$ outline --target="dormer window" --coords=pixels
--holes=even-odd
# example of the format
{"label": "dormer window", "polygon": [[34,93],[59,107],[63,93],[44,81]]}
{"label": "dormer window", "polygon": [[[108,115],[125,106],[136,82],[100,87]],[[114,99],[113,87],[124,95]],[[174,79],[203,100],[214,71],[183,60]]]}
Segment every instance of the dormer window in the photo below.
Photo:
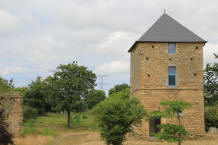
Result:
{"label": "dormer window", "polygon": [[176,43],[168,43],[168,54],[176,54]]}

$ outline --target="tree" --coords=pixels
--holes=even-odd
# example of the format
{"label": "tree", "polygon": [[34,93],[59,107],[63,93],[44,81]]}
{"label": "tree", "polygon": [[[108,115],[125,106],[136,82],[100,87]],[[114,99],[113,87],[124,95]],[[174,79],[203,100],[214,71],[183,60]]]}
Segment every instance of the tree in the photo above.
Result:
{"label": "tree", "polygon": [[167,118],[176,118],[178,122],[178,125],[174,124],[168,124],[170,123],[164,124],[162,124],[158,127],[162,130],[154,136],[158,137],[161,140],[166,140],[169,142],[178,142],[178,145],[181,145],[182,142],[184,137],[188,135],[188,133],[189,133],[181,123],[181,114],[186,108],[191,107],[191,104],[187,102],[177,101],[165,101],[167,102],[162,102],[159,104],[165,107],[165,110],[162,112],[158,110],[152,111],[149,116],[149,119],[153,119],[162,117]]}
{"label": "tree", "polygon": [[[205,104],[211,106],[211,105],[215,105],[215,102],[218,101],[218,63],[213,63],[215,64],[207,64],[206,67],[204,75],[204,84],[205,100]],[[215,58],[218,59],[218,55],[216,54],[214,54]]]}
{"label": "tree", "polygon": [[99,103],[103,101],[106,97],[105,92],[102,90],[92,90],[85,98],[88,108],[89,109],[91,109]]}
{"label": "tree", "polygon": [[9,81],[1,77],[0,78],[0,93],[3,93],[11,91],[14,87],[13,83],[13,79],[9,80]]}
{"label": "tree", "polygon": [[109,96],[113,94],[117,94],[115,93],[122,91],[123,89],[130,88],[128,84],[122,83],[124,84],[119,84],[114,86],[114,88],[111,88],[109,91]]}
{"label": "tree", "polygon": [[123,89],[121,90],[123,91],[119,91],[116,93],[111,94],[110,96],[120,96],[124,98],[129,98],[130,96],[130,89],[129,88],[125,88]]}
{"label": "tree", "polygon": [[[26,106],[30,106],[24,108],[30,108],[28,109],[35,110],[36,108],[37,112],[37,115],[42,115],[51,110],[50,104],[47,102],[48,90],[48,85],[41,77],[37,77],[36,81],[34,81],[30,84],[29,85],[27,89],[24,89],[23,96],[24,94],[24,105]],[[25,109],[24,116],[27,116],[25,115],[26,111],[27,113],[31,111],[29,111]],[[35,114],[35,111],[34,112]]]}
{"label": "tree", "polygon": [[135,124],[140,123],[141,119],[146,115],[146,112],[143,106],[139,105],[141,103],[135,98],[126,98],[119,95],[114,95],[112,96],[107,98],[102,102],[95,107],[94,109],[95,115],[99,123],[100,130],[101,136],[105,141],[108,145],[112,144],[113,145],[122,145],[122,144],[125,139],[125,135],[129,132],[133,131],[132,126]]}
{"label": "tree", "polygon": [[218,103],[217,103],[213,106],[209,106],[205,107],[205,125],[206,131],[208,131],[210,127],[214,127],[218,128]]}
{"label": "tree", "polygon": [[86,68],[88,67],[83,66],[79,66],[75,61],[72,63],[70,63],[66,65],[58,65],[57,70],[54,75],[55,86],[54,86],[59,95],[58,95],[61,99],[59,100],[62,100],[61,104],[63,105],[63,109],[67,110],[68,115],[67,124],[69,128],[70,126],[70,113],[71,111],[76,112],[80,112],[78,111],[84,110],[84,103],[85,95],[87,95],[90,91],[94,89],[96,79],[96,75],[91,71]]}

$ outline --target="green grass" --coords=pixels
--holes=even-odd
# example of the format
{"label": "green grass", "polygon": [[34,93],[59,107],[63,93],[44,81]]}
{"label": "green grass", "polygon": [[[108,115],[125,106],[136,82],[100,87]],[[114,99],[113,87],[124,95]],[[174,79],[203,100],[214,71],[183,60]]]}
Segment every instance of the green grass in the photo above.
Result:
{"label": "green grass", "polygon": [[77,131],[88,130],[97,130],[98,128],[98,126],[92,115],[88,112],[86,113],[71,113],[71,128],[67,128],[67,115],[65,114],[58,114],[50,113],[45,116],[37,117],[39,118],[29,120],[23,123],[24,127],[23,136],[28,135],[33,135],[54,136],[58,135],[58,132],[69,130]]}

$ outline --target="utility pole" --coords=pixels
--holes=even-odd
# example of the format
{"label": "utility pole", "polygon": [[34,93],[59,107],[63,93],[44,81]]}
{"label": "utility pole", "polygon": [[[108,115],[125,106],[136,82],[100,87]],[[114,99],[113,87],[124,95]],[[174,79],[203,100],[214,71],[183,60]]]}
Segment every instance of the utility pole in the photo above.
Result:
{"label": "utility pole", "polygon": [[100,90],[103,90],[104,82],[104,77],[108,76],[106,75],[98,75],[99,79],[100,83],[99,81]]}

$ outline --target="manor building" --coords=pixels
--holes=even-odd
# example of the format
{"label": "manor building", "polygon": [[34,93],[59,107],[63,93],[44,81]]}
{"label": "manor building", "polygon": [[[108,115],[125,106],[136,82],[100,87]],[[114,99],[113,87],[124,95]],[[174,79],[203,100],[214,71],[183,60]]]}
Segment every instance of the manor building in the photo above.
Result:
{"label": "manor building", "polygon": [[[182,123],[190,133],[190,136],[200,135],[205,133],[204,124],[204,108],[203,85],[203,48],[206,42],[206,41],[198,36],[178,22],[168,15],[165,12],[148,30],[139,40],[135,42],[129,50],[131,54],[130,81],[130,92],[132,97],[138,97],[145,108],[148,112],[154,110],[161,110],[160,102],[178,100],[192,103],[191,108],[185,110],[181,115]],[[137,133],[145,137],[153,136],[158,130],[157,125],[163,123],[175,123],[176,119],[169,119],[162,118],[148,121],[144,121],[142,126],[137,129]]]}

